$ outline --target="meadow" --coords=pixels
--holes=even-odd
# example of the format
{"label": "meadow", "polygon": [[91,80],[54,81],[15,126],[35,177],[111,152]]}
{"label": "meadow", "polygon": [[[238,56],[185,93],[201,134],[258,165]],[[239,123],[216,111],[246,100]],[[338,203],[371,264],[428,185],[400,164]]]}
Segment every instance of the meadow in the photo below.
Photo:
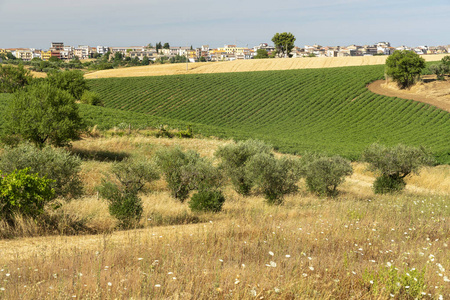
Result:
{"label": "meadow", "polygon": [[[150,184],[148,193],[141,195],[144,203],[144,214],[139,229],[125,231],[114,231],[115,221],[108,213],[106,201],[97,198],[94,187],[111,165],[111,161],[86,157],[81,168],[87,195],[66,204],[58,210],[98,234],[94,235],[65,235],[31,237],[43,234],[30,222],[22,221],[23,238],[1,241],[0,246],[0,297],[6,299],[137,299],[403,299],[445,299],[450,297],[450,264],[448,248],[450,243],[450,171],[449,166],[426,168],[421,174],[408,179],[407,189],[403,194],[385,195],[374,195],[371,189],[373,174],[367,171],[365,164],[353,163],[355,172],[340,188],[340,197],[332,199],[321,198],[307,192],[303,182],[299,182],[300,192],[287,196],[282,206],[269,206],[259,194],[243,197],[235,193],[230,186],[225,186],[226,201],[222,213],[192,213],[188,206],[171,197],[163,180]],[[109,153],[152,156],[159,148],[177,145],[200,152],[202,156],[211,157],[218,146],[230,142],[216,139],[170,139],[150,137],[137,134],[128,135],[125,130],[124,136],[88,138],[75,142],[72,149],[73,153],[102,153],[108,149]]]}
{"label": "meadow", "polygon": [[90,87],[100,95],[106,107],[144,114],[168,120],[166,124],[171,126],[173,122],[179,125],[192,124],[195,132],[208,136],[216,136],[222,138],[245,139],[251,137],[263,140],[275,146],[279,151],[287,153],[302,153],[306,151],[316,151],[340,155],[353,160],[358,159],[362,150],[374,142],[390,145],[401,143],[418,146],[422,145],[430,148],[440,163],[450,163],[449,139],[450,133],[450,114],[427,104],[374,94],[367,89],[366,84],[383,77],[384,66],[365,66],[361,67],[230,73],[163,76],[156,77],[110,78],[89,80]]}

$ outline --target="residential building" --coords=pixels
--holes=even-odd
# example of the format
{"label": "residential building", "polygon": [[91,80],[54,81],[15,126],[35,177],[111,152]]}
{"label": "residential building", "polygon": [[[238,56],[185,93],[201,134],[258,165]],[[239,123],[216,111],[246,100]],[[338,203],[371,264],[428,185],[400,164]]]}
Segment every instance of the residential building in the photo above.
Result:
{"label": "residential building", "polygon": [[50,51],[41,51],[41,59],[47,61],[49,60],[52,55],[52,51],[48,50]]}
{"label": "residential building", "polygon": [[64,50],[64,43],[62,42],[52,42],[51,45],[50,50],[55,51],[60,51]]}

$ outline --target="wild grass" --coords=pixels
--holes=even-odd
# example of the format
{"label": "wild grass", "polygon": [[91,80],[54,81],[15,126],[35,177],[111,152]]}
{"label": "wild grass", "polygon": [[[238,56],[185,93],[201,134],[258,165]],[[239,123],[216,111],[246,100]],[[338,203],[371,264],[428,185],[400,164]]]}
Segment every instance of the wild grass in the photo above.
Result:
{"label": "wild grass", "polygon": [[[60,209],[76,220],[82,220],[85,227],[100,233],[96,235],[69,236],[64,234],[49,236],[3,240],[0,244],[0,299],[212,299],[421,299],[445,299],[450,297],[450,258],[449,254],[450,234],[450,191],[448,187],[448,166],[431,168],[407,181],[411,188],[401,194],[379,196],[370,191],[373,174],[365,171],[365,165],[354,163],[355,173],[340,187],[341,195],[334,199],[315,197],[302,188],[297,194],[288,196],[282,206],[268,206],[261,196],[241,197],[228,186],[224,190],[227,199],[220,214],[193,214],[186,204],[172,198],[163,181],[159,181],[148,187],[151,192],[142,195],[145,210],[139,229],[114,232],[115,220],[109,216],[106,202],[97,198],[94,189],[90,195],[66,204]],[[203,140],[157,139],[152,137],[130,136],[110,139],[103,138],[82,140],[74,143],[74,149],[96,151],[103,148],[109,151],[152,156],[156,149],[180,143],[186,148],[201,150],[202,155],[211,156],[217,146],[227,142],[214,140]],[[108,169],[111,162],[86,159],[83,166],[85,182],[93,186]],[[30,232],[25,237],[41,234]],[[98,174],[90,176],[98,168]]]}

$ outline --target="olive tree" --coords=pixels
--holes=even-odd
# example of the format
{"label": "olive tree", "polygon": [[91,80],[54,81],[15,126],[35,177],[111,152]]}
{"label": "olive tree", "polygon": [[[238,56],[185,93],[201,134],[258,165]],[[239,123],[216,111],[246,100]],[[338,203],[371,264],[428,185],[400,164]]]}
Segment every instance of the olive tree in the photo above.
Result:
{"label": "olive tree", "polygon": [[184,151],[179,147],[161,149],[156,152],[156,162],[162,173],[167,183],[173,197],[183,203],[189,196],[189,192],[192,190],[205,190],[218,189],[222,184],[222,177],[218,169],[214,167],[212,163],[209,159],[200,157],[199,153],[192,150]]}
{"label": "olive tree", "polygon": [[298,189],[297,184],[301,176],[299,163],[298,159],[284,157],[277,159],[272,154],[266,153],[258,153],[251,158],[245,168],[246,175],[264,195],[268,204],[274,204],[278,205],[282,204],[284,195],[295,192]]}
{"label": "olive tree", "polygon": [[400,144],[392,147],[388,147],[378,144],[371,144],[362,154],[362,160],[369,163],[369,170],[376,172],[378,175],[373,185],[374,193],[386,193],[399,191],[403,190],[406,185],[404,178],[413,173],[418,173],[421,167],[434,164],[435,161],[431,154],[422,147],[407,146]]}
{"label": "olive tree", "polygon": [[235,191],[243,195],[248,195],[252,187],[252,182],[246,177],[245,170],[246,165],[251,158],[257,154],[262,153],[270,154],[273,148],[261,141],[253,140],[248,140],[246,141],[242,141],[235,143],[229,144],[219,147],[215,154],[216,157],[220,159],[220,167],[230,179]]}
{"label": "olive tree", "polygon": [[111,169],[113,175],[102,179],[101,185],[97,188],[101,197],[107,200],[110,214],[119,220],[119,226],[123,228],[130,228],[136,226],[140,220],[142,215],[143,209],[142,201],[138,194],[144,187],[146,183],[159,179],[159,173],[155,163],[146,158],[133,158],[122,160],[124,161],[114,163]]}
{"label": "olive tree", "polygon": [[404,50],[400,51],[396,51],[386,59],[386,75],[396,82],[401,89],[409,88],[417,81],[422,71],[425,67],[425,60],[413,51]]}
{"label": "olive tree", "polygon": [[320,195],[331,196],[336,196],[338,192],[337,189],[338,185],[344,182],[346,176],[350,176],[353,172],[351,162],[339,156],[328,157],[320,154],[307,154],[302,157],[302,177],[305,177],[307,187],[310,191]]}

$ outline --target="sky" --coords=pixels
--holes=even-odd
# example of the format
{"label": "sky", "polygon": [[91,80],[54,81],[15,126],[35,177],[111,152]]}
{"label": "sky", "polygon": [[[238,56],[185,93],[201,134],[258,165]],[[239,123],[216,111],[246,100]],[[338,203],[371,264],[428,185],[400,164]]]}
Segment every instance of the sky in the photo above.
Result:
{"label": "sky", "polygon": [[113,46],[139,46],[167,42],[172,46],[195,46],[208,45],[213,48],[229,44],[252,47],[261,43],[272,44],[271,39],[276,32],[291,32],[296,38],[295,45],[300,47],[316,44],[327,46],[367,45],[383,41],[390,42],[393,46],[450,45],[450,0],[307,0],[285,0],[281,1],[267,0],[228,0],[224,1],[198,0],[69,0],[0,0],[0,48],[27,47],[25,48],[49,49],[51,42],[62,42],[66,45]]}

